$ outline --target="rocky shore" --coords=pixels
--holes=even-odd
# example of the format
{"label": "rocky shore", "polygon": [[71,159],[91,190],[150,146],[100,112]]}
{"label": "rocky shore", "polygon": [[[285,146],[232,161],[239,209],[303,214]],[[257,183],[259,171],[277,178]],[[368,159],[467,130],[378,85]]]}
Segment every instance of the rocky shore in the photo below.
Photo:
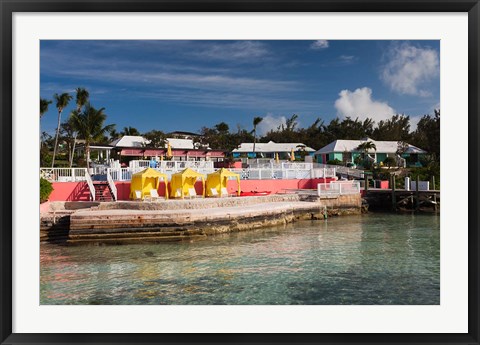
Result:
{"label": "rocky shore", "polygon": [[163,200],[152,202],[57,202],[43,207],[41,214],[41,241],[60,244],[73,245],[96,244],[127,244],[134,243],[201,240],[216,234],[249,230],[285,224],[302,219],[324,219],[325,213],[330,216],[362,213],[362,204],[360,195],[344,195],[333,198],[320,199],[314,196],[290,194],[266,196],[173,200]]}

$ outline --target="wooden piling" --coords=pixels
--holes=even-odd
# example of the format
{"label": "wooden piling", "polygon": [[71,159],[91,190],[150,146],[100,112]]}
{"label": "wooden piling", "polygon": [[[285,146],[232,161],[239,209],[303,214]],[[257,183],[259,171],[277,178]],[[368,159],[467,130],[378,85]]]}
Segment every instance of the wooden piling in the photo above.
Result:
{"label": "wooden piling", "polygon": [[[436,213],[438,209],[437,206],[437,195],[435,192],[433,195],[434,209],[434,210]],[[432,189],[435,190],[436,190],[435,180],[435,176],[432,176]]]}
{"label": "wooden piling", "polygon": [[391,188],[392,192],[392,209],[395,211],[397,207],[396,202],[395,184],[395,175],[393,175],[391,176],[392,186]]}
{"label": "wooden piling", "polygon": [[416,184],[416,209],[418,212],[420,202],[419,197],[419,175],[417,175]]}

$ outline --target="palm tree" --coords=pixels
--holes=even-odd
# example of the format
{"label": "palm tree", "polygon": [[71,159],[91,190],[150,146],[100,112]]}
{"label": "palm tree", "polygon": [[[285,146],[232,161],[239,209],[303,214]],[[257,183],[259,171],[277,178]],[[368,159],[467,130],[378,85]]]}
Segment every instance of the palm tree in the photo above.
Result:
{"label": "palm tree", "polygon": [[[76,99],[77,111],[80,112],[82,108],[86,105],[89,100],[89,92],[84,88],[80,88],[80,87],[76,89]],[[71,168],[73,164],[73,160],[78,132],[75,131],[73,143],[72,152],[70,156],[70,168]]]}
{"label": "palm tree", "polygon": [[61,114],[72,98],[72,96],[67,93],[64,93],[60,95],[56,94],[53,96],[56,103],[56,105],[58,112],[58,120],[56,134],[54,149],[54,151],[52,161],[52,169],[54,166],[57,147],[60,128],[61,116]]}
{"label": "palm tree", "polygon": [[41,99],[40,100],[40,119],[48,110],[49,104],[53,103],[52,102],[51,100]]}
{"label": "palm tree", "polygon": [[[53,103],[52,102],[51,100],[42,99],[41,97],[40,102],[40,119],[42,118],[44,114],[48,111],[49,104]],[[40,146],[42,146],[42,142],[41,135],[40,133]]]}
{"label": "palm tree", "polygon": [[123,131],[120,134],[124,136],[139,136],[141,135],[139,131],[136,128],[132,127],[128,126],[130,127],[124,127]]}
{"label": "palm tree", "polygon": [[88,103],[84,106],[84,110],[80,112],[76,110],[71,113],[71,123],[73,127],[78,133],[80,137],[85,140],[85,150],[87,158],[87,168],[89,168],[90,154],[90,145],[94,142],[103,138],[105,134],[109,132],[116,125],[112,124],[103,126],[107,116],[104,112],[105,108],[96,109]]}
{"label": "palm tree", "polygon": [[376,146],[374,142],[370,141],[367,141],[362,143],[355,149],[362,152],[362,156],[364,160],[365,158],[365,156],[369,150],[372,150],[376,151]]}
{"label": "palm tree", "polygon": [[257,125],[261,123],[263,119],[262,117],[254,117],[253,122],[253,128],[254,138],[253,153],[255,153],[256,139],[256,129]]}
{"label": "palm tree", "polygon": [[74,91],[76,91],[76,99],[77,111],[81,111],[81,108],[85,106],[88,103],[89,99],[89,92],[84,88],[78,88]]}

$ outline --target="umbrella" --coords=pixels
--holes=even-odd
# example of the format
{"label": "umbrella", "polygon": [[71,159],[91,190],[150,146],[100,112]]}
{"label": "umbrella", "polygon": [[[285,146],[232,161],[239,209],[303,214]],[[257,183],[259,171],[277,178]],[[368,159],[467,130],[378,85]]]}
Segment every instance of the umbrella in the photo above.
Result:
{"label": "umbrella", "polygon": [[169,158],[173,156],[172,153],[172,151],[170,143],[168,141],[167,152],[167,157],[169,157]]}
{"label": "umbrella", "polygon": [[275,160],[278,165],[279,162],[279,157],[278,153],[279,152],[275,153]]}
{"label": "umbrella", "polygon": [[293,161],[295,160],[294,150],[292,147],[290,155],[290,160]]}

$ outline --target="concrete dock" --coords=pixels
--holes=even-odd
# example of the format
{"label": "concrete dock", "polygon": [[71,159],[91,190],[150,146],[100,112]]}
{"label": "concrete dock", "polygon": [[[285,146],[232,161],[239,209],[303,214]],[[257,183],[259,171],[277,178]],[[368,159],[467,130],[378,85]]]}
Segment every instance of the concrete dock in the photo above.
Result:
{"label": "concrete dock", "polygon": [[[71,205],[67,203],[51,205],[50,210],[41,215],[41,240],[52,243],[73,245],[92,244],[122,244],[133,243],[200,240],[212,235],[238,231],[243,231],[286,224],[301,219],[324,219],[325,210],[329,216],[348,214],[357,214],[361,212],[361,195],[341,195],[336,198],[307,200],[299,195],[291,194],[277,195],[257,197],[241,197],[175,200],[164,200],[153,202],[134,202],[90,203],[83,209],[80,204]],[[52,214],[57,216],[56,220],[52,221]],[[58,226],[59,221],[64,225]]]}

